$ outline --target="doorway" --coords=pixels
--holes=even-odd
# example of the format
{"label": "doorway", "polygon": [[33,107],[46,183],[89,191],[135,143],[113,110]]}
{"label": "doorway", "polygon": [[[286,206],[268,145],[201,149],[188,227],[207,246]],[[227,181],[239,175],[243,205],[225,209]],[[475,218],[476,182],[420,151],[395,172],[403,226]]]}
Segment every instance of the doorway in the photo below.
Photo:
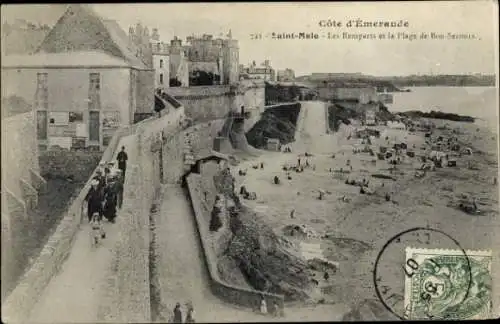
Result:
{"label": "doorway", "polygon": [[89,114],[89,141],[95,142],[99,142],[100,140],[100,112],[98,111],[90,111]]}

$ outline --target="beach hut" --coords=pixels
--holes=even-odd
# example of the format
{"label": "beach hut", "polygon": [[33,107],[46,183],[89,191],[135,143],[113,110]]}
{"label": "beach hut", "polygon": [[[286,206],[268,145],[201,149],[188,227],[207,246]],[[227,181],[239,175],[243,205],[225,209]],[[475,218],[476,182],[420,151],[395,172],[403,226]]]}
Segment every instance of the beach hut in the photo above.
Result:
{"label": "beach hut", "polygon": [[271,151],[279,151],[280,147],[280,140],[278,139],[273,138],[269,138],[267,141],[267,149]]}
{"label": "beach hut", "polygon": [[462,152],[463,155],[472,155],[472,149],[470,148],[465,148]]}

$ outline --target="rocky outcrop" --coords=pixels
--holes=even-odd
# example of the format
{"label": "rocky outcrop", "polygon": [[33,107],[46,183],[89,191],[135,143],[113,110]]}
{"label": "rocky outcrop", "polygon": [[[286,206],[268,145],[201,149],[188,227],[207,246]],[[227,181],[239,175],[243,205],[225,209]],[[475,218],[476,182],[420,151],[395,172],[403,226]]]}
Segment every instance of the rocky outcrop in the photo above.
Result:
{"label": "rocky outcrop", "polygon": [[271,108],[267,109],[261,116],[261,119],[247,132],[246,136],[249,144],[256,148],[262,148],[266,146],[268,138],[275,138],[280,140],[280,143],[285,144],[289,143],[295,140],[296,127],[301,107],[301,103],[296,103],[294,104],[284,104],[279,107]]}
{"label": "rocky outcrop", "polygon": [[280,239],[267,224],[262,221],[257,214],[241,204],[234,190],[234,180],[230,173],[222,172],[213,177],[218,192],[232,203],[228,209],[229,225],[232,237],[218,262],[229,263],[237,264],[236,273],[230,276],[227,272],[220,275],[224,277],[239,277],[243,275],[248,283],[255,289],[284,295],[285,300],[304,300],[308,298],[307,294],[309,282],[306,262],[298,257],[288,252],[282,244]]}

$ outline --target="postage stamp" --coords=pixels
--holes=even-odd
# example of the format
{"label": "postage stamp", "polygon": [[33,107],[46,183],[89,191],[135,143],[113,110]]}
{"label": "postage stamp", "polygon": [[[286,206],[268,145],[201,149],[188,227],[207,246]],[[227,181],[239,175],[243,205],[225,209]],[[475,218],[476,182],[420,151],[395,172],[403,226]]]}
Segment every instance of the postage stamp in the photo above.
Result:
{"label": "postage stamp", "polygon": [[404,268],[406,274],[404,302],[405,312],[405,318],[412,320],[432,319],[437,320],[444,319],[455,320],[486,319],[490,317],[491,307],[491,289],[492,285],[491,270],[492,255],[490,251],[464,251],[460,250],[412,248],[408,247],[406,251],[406,262]]}

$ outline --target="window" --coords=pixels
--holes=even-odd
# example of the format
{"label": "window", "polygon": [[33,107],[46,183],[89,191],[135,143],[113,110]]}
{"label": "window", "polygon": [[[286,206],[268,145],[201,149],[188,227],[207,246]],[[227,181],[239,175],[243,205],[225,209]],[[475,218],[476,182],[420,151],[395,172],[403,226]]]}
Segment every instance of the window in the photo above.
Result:
{"label": "window", "polygon": [[163,61],[164,60],[160,59],[160,68],[163,68]]}
{"label": "window", "polygon": [[160,84],[164,85],[163,84],[164,82],[163,79],[163,74],[160,74],[159,79]]}
{"label": "window", "polygon": [[89,78],[89,90],[100,90],[100,73],[90,73]]}

